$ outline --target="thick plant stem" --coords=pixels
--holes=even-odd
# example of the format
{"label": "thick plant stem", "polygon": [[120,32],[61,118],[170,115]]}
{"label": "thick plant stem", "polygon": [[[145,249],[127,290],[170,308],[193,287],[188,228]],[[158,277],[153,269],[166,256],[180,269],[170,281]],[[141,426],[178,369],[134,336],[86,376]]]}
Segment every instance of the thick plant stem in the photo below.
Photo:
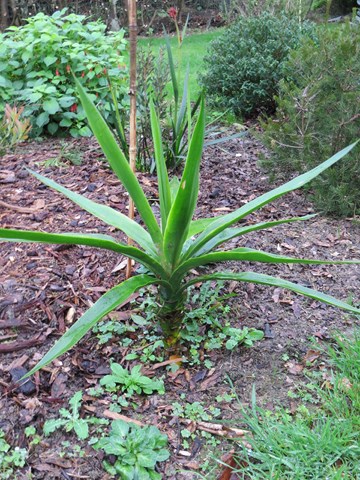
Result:
{"label": "thick plant stem", "polygon": [[158,321],[163,333],[163,339],[165,348],[167,349],[169,354],[177,353],[179,347],[180,333],[184,318],[185,302],[185,296],[179,296],[181,297],[173,301],[164,301],[159,309],[157,316]]}

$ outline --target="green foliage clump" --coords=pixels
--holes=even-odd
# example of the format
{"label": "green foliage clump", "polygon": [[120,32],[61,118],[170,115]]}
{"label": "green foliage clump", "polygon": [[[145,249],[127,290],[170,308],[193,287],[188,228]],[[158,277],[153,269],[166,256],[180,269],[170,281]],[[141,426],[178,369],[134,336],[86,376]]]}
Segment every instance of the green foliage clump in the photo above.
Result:
{"label": "green foliage clump", "polygon": [[[286,71],[292,80],[282,82],[277,100],[277,113],[275,118],[270,118],[262,123],[264,130],[263,141],[272,151],[271,157],[263,161],[263,166],[273,173],[281,173],[302,172],[319,164],[324,156],[331,155],[359,136],[360,126],[360,111],[359,107],[360,95],[360,31],[357,26],[343,25],[337,29],[327,28],[319,32],[318,42],[307,39],[299,49],[292,53],[286,65]],[[346,162],[332,167],[312,183],[314,200],[318,208],[328,214],[339,216],[348,216],[360,211],[360,152],[357,147],[349,156]]]}
{"label": "green foliage clump", "polygon": [[130,396],[135,393],[139,394],[143,393],[147,394],[151,394],[155,391],[162,393],[164,393],[164,383],[160,380],[152,379],[141,374],[141,365],[137,365],[132,368],[130,372],[119,364],[113,363],[110,368],[113,374],[104,376],[100,381],[100,384],[105,386],[107,391],[115,391],[120,390],[127,393]]}
{"label": "green foliage clump", "polygon": [[265,12],[257,17],[244,18],[240,17],[238,21],[224,32],[220,37],[212,42],[205,58],[205,72],[201,77],[200,81],[206,89],[208,96],[213,105],[233,111],[235,115],[243,115],[248,117],[263,112],[273,112],[275,108],[274,96],[278,91],[278,84],[283,75],[283,64],[292,48],[296,48],[299,44],[302,36],[310,34],[313,30],[311,23],[300,23],[295,19],[289,18],[284,15],[275,16]]}
{"label": "green foliage clump", "polygon": [[24,467],[27,456],[27,450],[16,447],[12,449],[10,445],[6,441],[4,432],[0,429],[0,480],[14,479],[18,477],[15,474],[17,467]]}
{"label": "green foliage clump", "polygon": [[166,447],[167,445],[167,437],[160,432],[155,426],[145,427],[140,427],[134,424],[131,425],[121,420],[116,420],[112,422],[109,437],[102,438],[93,445],[95,449],[100,449],[104,450],[106,454],[115,456],[115,462],[111,463],[105,460],[104,464],[106,471],[112,475],[119,475],[119,478],[126,480],[142,479],[143,480],[159,480],[163,477],[154,470],[157,462],[166,461],[169,457],[169,452]]}
{"label": "green foliage clump", "polygon": [[4,33],[0,35],[0,103],[17,103],[25,106],[24,116],[32,118],[32,133],[37,136],[43,133],[56,134],[65,129],[73,136],[87,136],[91,134],[86,121],[86,116],[78,98],[71,72],[81,79],[94,102],[98,105],[107,120],[112,116],[108,83],[109,78],[116,89],[119,102],[124,99],[126,88],[127,70],[121,53],[125,48],[124,32],[105,34],[106,25],[98,21],[94,22],[87,21],[85,16],[72,14],[67,15],[65,9],[55,13],[50,17],[41,13],[27,19],[25,25],[18,27],[11,27]]}

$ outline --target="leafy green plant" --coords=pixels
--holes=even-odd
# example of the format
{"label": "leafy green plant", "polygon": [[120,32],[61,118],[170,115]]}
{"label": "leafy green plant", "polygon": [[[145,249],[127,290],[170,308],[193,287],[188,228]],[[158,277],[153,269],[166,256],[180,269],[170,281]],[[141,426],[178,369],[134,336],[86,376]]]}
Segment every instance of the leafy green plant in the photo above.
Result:
{"label": "leafy green plant", "polygon": [[82,446],[73,443],[69,441],[63,441],[62,440],[61,445],[64,450],[59,451],[59,457],[62,458],[83,458],[86,454],[85,450],[80,447]]}
{"label": "leafy green plant", "polygon": [[[191,358],[192,363],[199,363],[199,349],[202,344],[206,351],[223,348],[224,344],[228,350],[232,350],[240,344],[251,347],[254,341],[261,340],[265,334],[262,331],[247,327],[241,328],[231,327],[229,319],[230,306],[224,304],[225,300],[234,295],[220,295],[220,291],[224,286],[222,281],[214,285],[213,282],[206,282],[197,290],[189,289],[189,294],[190,306],[184,313],[184,326],[180,334],[183,342],[185,341],[191,345],[189,353]],[[209,360],[205,359],[205,365],[209,365]]]}
{"label": "leafy green plant", "polygon": [[70,164],[77,166],[81,166],[83,158],[82,154],[78,149],[74,149],[72,145],[62,141],[59,154],[54,157],[45,160],[37,163],[44,165],[46,167],[64,167],[68,164],[65,162],[70,162]]}
{"label": "leafy green plant", "polygon": [[230,350],[234,349],[234,348],[240,344],[244,344],[244,345],[249,347],[253,346],[254,342],[263,339],[264,335],[263,331],[258,330],[251,328],[245,327],[241,329],[231,327],[226,330],[226,334],[230,337],[226,342],[226,348]]}
{"label": "leafy green plant", "polygon": [[172,409],[173,415],[183,418],[189,419],[195,421],[210,421],[217,417],[221,414],[221,410],[219,408],[211,406],[206,409],[200,402],[196,402],[181,404],[178,402],[174,402],[172,405]]}
{"label": "leafy green plant", "polygon": [[81,440],[88,438],[89,434],[89,424],[93,424],[100,425],[109,423],[104,419],[98,419],[94,417],[86,418],[81,418],[79,411],[81,407],[82,393],[83,392],[79,391],[74,394],[74,396],[69,400],[70,410],[63,408],[59,410],[60,418],[46,420],[43,427],[43,432],[45,436],[48,436],[56,430],[60,428],[64,428],[66,432],[74,431],[78,438]]}
{"label": "leafy green plant", "polygon": [[[358,134],[360,127],[360,115],[359,111],[360,89],[359,83],[360,69],[360,29],[354,25],[346,24],[335,28],[324,28],[319,30],[317,42],[307,39],[298,50],[294,51],[285,65],[288,80],[281,82],[279,95],[276,99],[277,105],[277,115],[262,122],[263,131],[262,140],[272,151],[271,157],[262,160],[264,167],[276,175],[288,175],[292,172],[302,172],[315,166],[321,157],[331,155],[346,145]],[[311,183],[312,191],[311,195],[317,207],[325,213],[340,216],[351,216],[360,211],[360,150],[356,149],[351,153],[347,162],[332,167],[319,178]]]}
{"label": "leafy green plant", "polygon": [[161,480],[161,475],[155,471],[156,462],[166,461],[169,457],[169,452],[166,448],[167,444],[167,437],[161,433],[156,427],[140,427],[134,424],[131,425],[120,420],[116,420],[112,422],[109,437],[100,438],[93,446],[96,449],[101,449],[108,455],[112,455],[116,458],[114,463],[105,460],[104,464],[106,471],[112,475],[119,475],[122,480],[132,480],[136,479],[147,480]]}
{"label": "leafy green plant", "polygon": [[8,444],[5,437],[5,433],[0,429],[0,479],[2,480],[13,479],[18,478],[16,474],[16,470],[24,466],[26,461],[27,455],[27,451],[18,447],[12,448],[10,444]]}
{"label": "leafy green plant", "polygon": [[360,261],[332,261],[294,258],[241,247],[225,251],[216,248],[227,241],[253,231],[260,230],[291,222],[306,220],[314,216],[298,217],[243,226],[232,227],[240,220],[263,206],[310,181],[345,156],[356,144],[350,145],[310,171],[250,201],[231,213],[213,218],[193,220],[199,189],[199,172],[205,125],[205,108],[202,100],[198,119],[189,146],[186,164],[180,181],[175,185],[169,181],[162,145],[160,127],[153,104],[151,107],[151,116],[157,167],[161,224],[159,225],[148,201],[137,179],[103,119],[79,82],[77,87],[91,126],[111,166],[133,199],[136,207],[147,229],[116,210],[94,202],[35,172],[34,176],[45,184],[60,192],[89,212],[128,235],[139,246],[130,246],[119,242],[109,235],[98,235],[71,233],[49,233],[7,229],[0,229],[0,238],[4,240],[17,241],[88,245],[108,249],[128,256],[146,267],[150,273],[137,275],[115,286],[101,297],[77,320],[28,374],[32,374],[73,347],[99,320],[123,303],[135,291],[152,284],[158,286],[159,306],[157,321],[163,332],[165,346],[170,350],[177,349],[183,323],[187,289],[192,285],[209,280],[234,280],[283,288],[359,315],[360,310],[347,303],[315,290],[280,278],[248,271],[238,273],[228,272],[217,272],[197,276],[192,273],[194,269],[213,263],[228,261],[245,261],[286,264],[352,264]]}
{"label": "leafy green plant", "polygon": [[29,447],[35,446],[39,444],[41,441],[41,436],[37,434],[36,428],[35,427],[30,425],[31,426],[26,427],[24,431],[25,435],[29,440]]}
{"label": "leafy green plant", "polygon": [[278,92],[279,81],[283,76],[283,64],[292,48],[296,48],[299,44],[302,36],[311,34],[313,27],[308,23],[299,23],[297,19],[289,18],[284,15],[274,16],[266,11],[257,17],[244,17],[240,16],[237,22],[225,30],[222,35],[211,43],[207,54],[204,59],[205,71],[200,78],[200,82],[205,88],[211,102],[215,106],[232,110],[236,116],[252,116],[264,111],[272,113],[275,109],[274,95]]}
{"label": "leafy green plant", "polygon": [[110,118],[110,94],[108,84],[108,77],[116,88],[118,102],[125,101],[127,70],[121,54],[125,48],[124,31],[105,34],[106,25],[100,22],[88,21],[85,16],[72,14],[66,15],[66,8],[49,16],[40,13],[27,19],[25,24],[19,27],[11,27],[4,33],[0,35],[0,100],[9,103],[15,101],[25,106],[24,116],[31,118],[33,135],[40,135],[43,131],[52,135],[67,131],[73,136],[87,136],[92,133],[87,126],[84,110],[79,103],[78,97],[72,81],[71,70],[81,78],[92,98],[97,104],[106,118]]}
{"label": "leafy green plant", "polygon": [[5,104],[4,116],[0,124],[0,154],[3,155],[8,148],[12,148],[21,142],[27,140],[31,128],[29,119],[22,119],[24,107],[19,107],[13,106],[12,108],[9,104]]}
{"label": "leafy green plant", "polygon": [[105,344],[115,336],[120,337],[123,344],[127,345],[127,341],[129,340],[125,335],[136,331],[136,324],[132,325],[127,322],[120,322],[115,319],[113,320],[108,320],[99,322],[94,328],[93,331],[97,336],[99,344]]}
{"label": "leafy green plant", "polygon": [[119,364],[113,363],[110,367],[113,374],[104,376],[100,381],[100,384],[104,386],[106,390],[112,392],[120,390],[130,396],[135,393],[139,394],[143,393],[147,394],[151,394],[155,391],[162,393],[164,393],[164,386],[161,380],[152,379],[141,374],[141,365],[137,365],[132,368],[130,372]]}
{"label": "leafy green plant", "polygon": [[[170,104],[169,115],[170,133],[165,145],[164,156],[166,165],[170,168],[175,168],[184,162],[189,148],[192,129],[192,123],[199,109],[201,96],[199,96],[193,106],[191,106],[190,99],[190,95],[188,90],[189,76],[189,67],[187,70],[184,81],[182,97],[180,97],[179,83],[177,76],[169,38],[165,36],[166,46],[170,71],[173,96],[173,100]],[[155,133],[153,130],[153,137],[155,141]],[[155,145],[155,155],[157,154]]]}

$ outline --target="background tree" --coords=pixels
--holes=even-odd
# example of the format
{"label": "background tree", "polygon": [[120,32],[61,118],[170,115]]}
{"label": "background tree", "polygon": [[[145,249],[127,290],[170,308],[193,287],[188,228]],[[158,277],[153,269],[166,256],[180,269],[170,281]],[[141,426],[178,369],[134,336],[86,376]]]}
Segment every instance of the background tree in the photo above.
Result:
{"label": "background tree", "polygon": [[3,30],[7,27],[9,26],[9,9],[8,0],[0,0],[0,29]]}

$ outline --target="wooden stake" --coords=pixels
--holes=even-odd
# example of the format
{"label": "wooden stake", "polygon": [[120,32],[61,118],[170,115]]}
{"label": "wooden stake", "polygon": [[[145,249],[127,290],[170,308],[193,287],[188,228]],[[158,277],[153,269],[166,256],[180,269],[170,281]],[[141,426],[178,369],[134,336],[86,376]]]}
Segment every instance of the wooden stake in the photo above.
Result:
{"label": "wooden stake", "polygon": [[[136,58],[137,36],[136,0],[128,0],[128,18],[129,28],[130,50],[130,92],[129,90],[130,98],[130,134],[129,157],[130,166],[135,173],[137,148],[136,145]],[[128,215],[130,219],[134,219],[134,203],[132,197],[129,200],[129,213]],[[132,263],[131,259],[128,259],[126,273],[126,280],[131,276],[132,267]],[[133,243],[129,237],[128,244]]]}

